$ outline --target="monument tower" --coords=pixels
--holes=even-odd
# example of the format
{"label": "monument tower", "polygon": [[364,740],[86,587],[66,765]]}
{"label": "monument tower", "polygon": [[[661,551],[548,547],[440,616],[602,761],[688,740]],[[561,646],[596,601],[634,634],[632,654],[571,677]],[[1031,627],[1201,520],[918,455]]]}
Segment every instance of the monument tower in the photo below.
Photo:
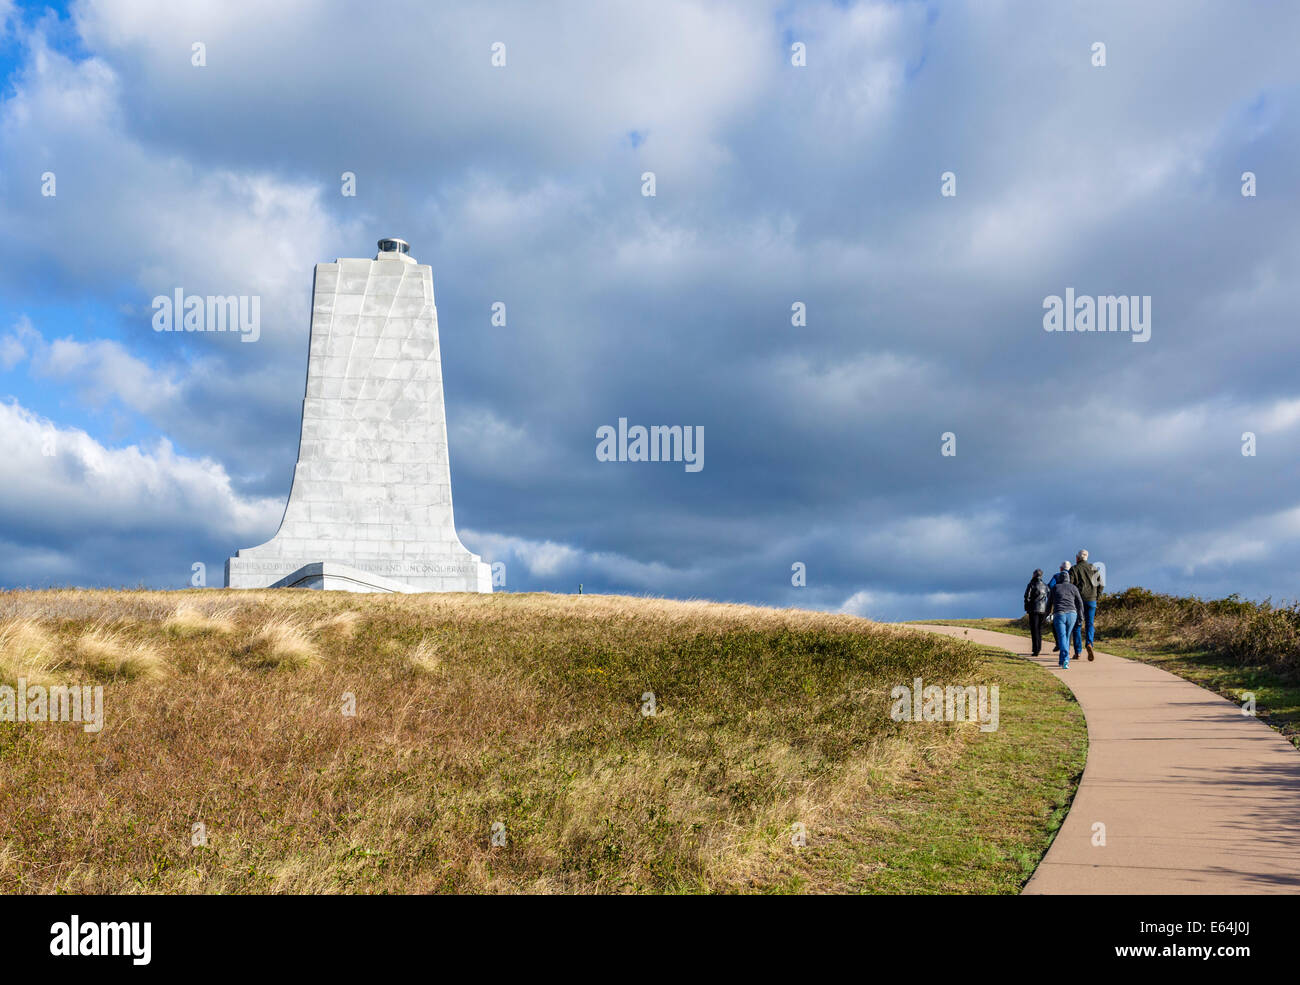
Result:
{"label": "monument tower", "polygon": [[404,239],[380,239],[375,259],[339,259],[315,267],[310,343],[299,450],[288,502],[277,534],[263,545],[238,551],[226,562],[226,585],[232,588],[297,587],[365,592],[492,591],[490,567],[461,544],[454,527],[437,321],[431,267],[415,262]]}

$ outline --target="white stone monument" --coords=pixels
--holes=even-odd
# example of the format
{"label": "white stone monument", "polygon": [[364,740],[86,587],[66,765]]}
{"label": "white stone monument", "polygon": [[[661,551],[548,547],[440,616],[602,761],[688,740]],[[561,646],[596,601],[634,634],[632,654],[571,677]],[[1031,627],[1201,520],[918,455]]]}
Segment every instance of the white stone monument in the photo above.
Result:
{"label": "white stone monument", "polygon": [[226,585],[231,588],[295,587],[366,592],[491,591],[491,568],[461,544],[454,527],[437,321],[431,267],[415,263],[404,240],[382,239],[375,259],[341,259],[315,267],[309,354],[298,459],[285,512],[278,532],[266,544],[238,551],[226,564]]}

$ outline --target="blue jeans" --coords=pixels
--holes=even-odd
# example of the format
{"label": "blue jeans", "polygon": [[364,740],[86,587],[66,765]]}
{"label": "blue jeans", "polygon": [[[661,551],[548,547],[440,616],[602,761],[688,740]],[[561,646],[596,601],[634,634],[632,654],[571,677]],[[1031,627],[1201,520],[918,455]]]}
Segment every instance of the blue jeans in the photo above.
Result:
{"label": "blue jeans", "polygon": [[1058,650],[1058,665],[1062,667],[1069,667],[1069,642],[1076,625],[1078,614],[1072,611],[1067,612],[1056,612],[1053,617],[1053,626],[1057,640]]}
{"label": "blue jeans", "polygon": [[1094,628],[1095,614],[1097,605],[1096,601],[1084,601],[1085,612],[1079,619],[1073,631],[1073,642],[1075,654],[1079,654],[1083,648],[1084,623],[1086,622],[1086,641],[1091,645],[1094,641]]}

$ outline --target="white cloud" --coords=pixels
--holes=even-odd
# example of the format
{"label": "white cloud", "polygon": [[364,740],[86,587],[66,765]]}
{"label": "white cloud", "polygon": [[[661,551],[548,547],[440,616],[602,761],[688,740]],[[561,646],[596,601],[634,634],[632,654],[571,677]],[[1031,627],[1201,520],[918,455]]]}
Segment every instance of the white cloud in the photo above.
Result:
{"label": "white cloud", "polygon": [[29,356],[28,347],[34,337],[39,338],[32,326],[29,317],[25,316],[20,316],[11,332],[0,338],[0,365],[7,371],[12,369]]}
{"label": "white cloud", "polygon": [[[1259,432],[1270,434],[1291,431],[1300,421],[1300,398],[1282,398],[1263,405],[1256,405],[1254,411],[1260,422],[1256,428]],[[1242,419],[1251,420],[1250,412],[1237,415]]]}
{"label": "white cloud", "polygon": [[[527,2],[455,6],[393,0],[376,17],[352,18],[324,0],[304,0],[260,8],[253,22],[237,4],[175,4],[165,0],[91,0],[77,7],[77,27],[91,48],[131,67],[133,96],[142,111],[181,127],[195,110],[228,119],[233,109],[292,132],[301,124],[336,126],[346,120],[361,134],[381,126],[387,148],[411,167],[438,146],[458,155],[487,138],[528,141],[553,160],[574,161],[609,157],[633,129],[649,134],[646,150],[667,173],[705,173],[726,156],[717,136],[720,125],[755,98],[759,79],[771,63],[772,5],[665,0],[654,5],[559,4],[546,9]],[[190,45],[198,39],[207,45],[207,68],[190,66]],[[491,66],[491,44],[506,44],[506,66]],[[275,99],[265,98],[268,65],[274,68]]]}
{"label": "white cloud", "polygon": [[[1300,505],[1247,518],[1237,518],[1217,528],[1178,537],[1162,546],[1159,556],[1161,562],[1189,577],[1244,565],[1258,565],[1272,562],[1281,563],[1300,549]],[[1292,593],[1294,589],[1286,584],[1275,594]]]}
{"label": "white cloud", "polygon": [[60,427],[12,402],[0,405],[0,458],[6,465],[6,481],[0,485],[0,513],[9,541],[18,543],[27,557],[62,557],[58,565],[40,565],[24,571],[12,554],[4,561],[5,577],[20,584],[56,572],[75,573],[79,583],[92,583],[106,573],[84,569],[86,544],[115,545],[121,570],[150,570],[169,559],[129,557],[151,538],[179,536],[194,541],[210,540],[236,547],[253,541],[279,520],[284,504],[280,498],[249,498],[236,495],[224,467],[211,459],[179,456],[165,439],[148,448],[136,445],[114,448],[100,444],[82,431]]}
{"label": "white cloud", "polygon": [[153,417],[165,417],[168,410],[173,410],[182,388],[170,372],[156,369],[132,355],[118,341],[106,340],[84,343],[71,338],[57,339],[48,343],[36,332],[36,347],[32,355],[33,376],[70,382],[76,387],[82,400],[89,405],[101,406],[115,399],[134,411]]}
{"label": "white cloud", "polygon": [[39,230],[41,235],[10,237],[0,242],[0,251],[13,272],[33,266],[56,267],[83,291],[118,292],[124,281],[136,286],[135,316],[140,333],[151,332],[151,298],[183,287],[188,293],[261,296],[265,346],[292,345],[296,351],[309,326],[305,285],[309,285],[312,265],[326,256],[328,246],[348,239],[343,227],[322,207],[322,185],[281,178],[263,170],[235,171],[160,153],[133,139],[123,118],[121,81],[112,68],[99,57],[74,61],[48,47],[41,33],[29,34],[30,56],[0,114],[0,169],[10,173],[53,171],[57,180],[57,195],[7,195],[0,206],[5,228]]}
{"label": "white cloud", "polygon": [[541,464],[554,453],[545,440],[524,427],[509,422],[488,407],[478,407],[462,410],[449,420],[449,441],[457,450],[455,465],[457,472],[467,470],[482,478],[504,478],[517,477],[521,471],[530,471]]}
{"label": "white cloud", "polygon": [[852,593],[835,611],[884,622],[900,618],[961,618],[999,615],[1008,612],[1015,605],[998,600],[995,594],[987,591],[977,592],[922,592],[912,593],[864,589]]}
{"label": "white cloud", "polygon": [[460,534],[462,541],[486,560],[506,562],[508,569],[512,559],[521,564],[529,574],[539,578],[552,578],[565,576],[593,578],[599,576],[644,590],[669,591],[675,583],[680,586],[695,576],[695,572],[676,570],[665,564],[643,562],[611,552],[591,552],[549,540],[542,541],[473,530],[461,530]]}

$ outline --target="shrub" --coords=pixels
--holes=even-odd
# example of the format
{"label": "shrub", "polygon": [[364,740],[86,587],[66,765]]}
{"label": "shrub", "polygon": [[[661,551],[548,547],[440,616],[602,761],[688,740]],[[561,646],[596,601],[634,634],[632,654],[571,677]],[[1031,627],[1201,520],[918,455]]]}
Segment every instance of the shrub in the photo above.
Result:
{"label": "shrub", "polygon": [[1097,633],[1112,638],[1170,645],[1182,649],[1205,651],[1240,664],[1263,665],[1287,677],[1300,678],[1300,602],[1275,605],[1270,598],[1260,601],[1246,600],[1235,594],[1216,600],[1174,596],[1134,587],[1103,598],[1097,614]]}

